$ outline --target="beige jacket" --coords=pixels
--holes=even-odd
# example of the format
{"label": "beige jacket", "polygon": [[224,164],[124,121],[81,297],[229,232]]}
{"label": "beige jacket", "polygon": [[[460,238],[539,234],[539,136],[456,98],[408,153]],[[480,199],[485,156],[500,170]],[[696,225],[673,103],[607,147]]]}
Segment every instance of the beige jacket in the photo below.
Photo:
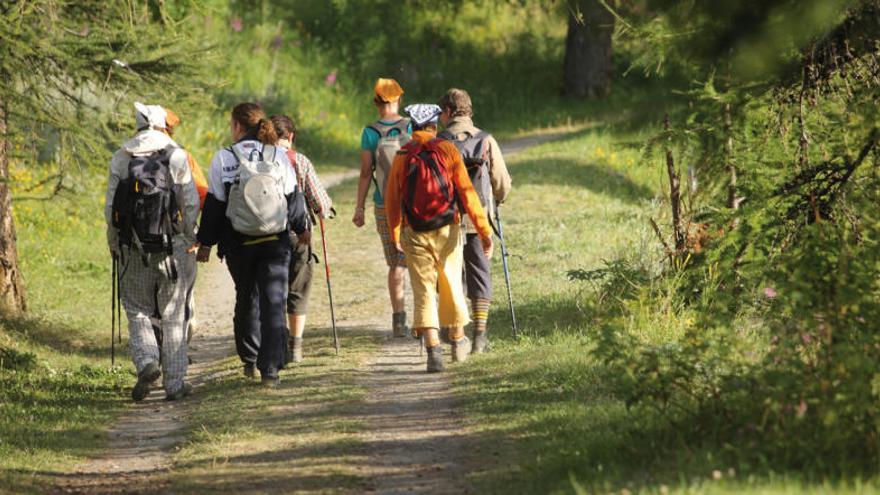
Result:
{"label": "beige jacket", "polygon": [[[487,139],[489,164],[489,173],[494,203],[487,206],[487,215],[494,221],[495,208],[494,204],[503,204],[511,190],[512,182],[500,147],[495,138],[490,135]],[[473,123],[471,117],[454,117],[444,130],[459,139],[464,139],[467,133],[473,135],[481,131]],[[477,233],[465,215],[463,224],[466,229],[467,233]]]}

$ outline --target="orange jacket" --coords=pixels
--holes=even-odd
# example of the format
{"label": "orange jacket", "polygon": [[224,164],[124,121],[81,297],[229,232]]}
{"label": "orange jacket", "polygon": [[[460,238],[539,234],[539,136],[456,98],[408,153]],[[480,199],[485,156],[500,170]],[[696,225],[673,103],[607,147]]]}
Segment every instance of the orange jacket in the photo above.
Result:
{"label": "orange jacket", "polygon": [[[444,162],[449,171],[461,204],[465,210],[481,238],[486,239],[491,238],[492,232],[484,210],[475,191],[462,158],[455,145],[451,142],[444,140],[438,143],[438,147],[445,156]],[[385,195],[385,205],[387,221],[391,235],[392,242],[399,243],[401,226],[406,221],[401,211],[402,207],[401,200],[405,179],[406,154],[400,154],[395,157],[388,180]],[[413,140],[420,143],[428,142],[436,137],[433,133],[422,131],[415,131],[412,136]],[[461,221],[457,215],[456,222]]]}
{"label": "orange jacket", "polygon": [[208,191],[208,184],[203,172],[191,153],[187,152],[188,163],[191,170],[193,181],[197,190],[200,201],[200,209],[203,208]]}

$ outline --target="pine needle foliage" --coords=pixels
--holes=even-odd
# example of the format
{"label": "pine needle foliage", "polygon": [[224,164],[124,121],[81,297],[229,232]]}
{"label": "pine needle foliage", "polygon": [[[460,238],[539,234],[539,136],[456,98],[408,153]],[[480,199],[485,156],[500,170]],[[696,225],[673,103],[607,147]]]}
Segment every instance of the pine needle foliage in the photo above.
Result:
{"label": "pine needle foliage", "polygon": [[58,148],[49,151],[66,158],[78,157],[78,162],[93,152],[106,148],[119,137],[117,131],[130,129],[131,115],[130,104],[135,98],[166,101],[180,95],[194,96],[202,85],[198,52],[203,51],[189,35],[182,21],[175,20],[166,10],[165,2],[130,2],[91,0],[34,0],[2,2],[0,21],[0,105],[4,106],[8,127],[8,139],[19,145],[18,153],[34,153],[50,139],[58,144]]}

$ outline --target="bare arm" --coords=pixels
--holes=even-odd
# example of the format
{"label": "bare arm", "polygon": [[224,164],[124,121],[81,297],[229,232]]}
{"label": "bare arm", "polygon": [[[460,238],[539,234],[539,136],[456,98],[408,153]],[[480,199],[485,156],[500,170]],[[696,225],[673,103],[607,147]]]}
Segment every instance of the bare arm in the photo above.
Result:
{"label": "bare arm", "polygon": [[368,150],[361,150],[361,164],[359,181],[357,194],[356,209],[352,220],[355,225],[359,227],[364,226],[364,214],[366,197],[369,190],[372,173],[372,153]]}

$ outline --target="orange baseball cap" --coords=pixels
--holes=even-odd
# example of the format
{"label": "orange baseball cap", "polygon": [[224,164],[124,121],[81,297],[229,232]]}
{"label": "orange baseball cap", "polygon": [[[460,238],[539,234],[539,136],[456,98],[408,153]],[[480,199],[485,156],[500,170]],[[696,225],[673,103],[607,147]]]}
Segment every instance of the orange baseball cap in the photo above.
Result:
{"label": "orange baseball cap", "polygon": [[396,80],[388,78],[379,78],[374,87],[374,92],[377,98],[387,103],[397,101],[405,93]]}

